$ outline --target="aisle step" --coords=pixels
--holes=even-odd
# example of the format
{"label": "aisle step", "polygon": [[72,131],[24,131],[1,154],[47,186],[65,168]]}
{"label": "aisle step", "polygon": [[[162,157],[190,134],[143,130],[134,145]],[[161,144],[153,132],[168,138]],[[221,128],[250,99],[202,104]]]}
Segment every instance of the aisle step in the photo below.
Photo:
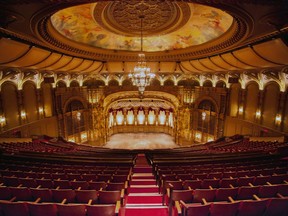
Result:
{"label": "aisle step", "polygon": [[128,193],[155,193],[159,191],[158,186],[154,185],[131,185],[128,189]]}
{"label": "aisle step", "polygon": [[133,172],[136,173],[152,173],[152,167],[150,166],[136,166],[133,168]]}
{"label": "aisle step", "polygon": [[161,195],[157,193],[130,193],[126,198],[126,205],[130,205],[129,206],[133,204],[134,205],[162,205],[162,195]]}
{"label": "aisle step", "polygon": [[168,207],[166,206],[128,206],[120,208],[119,215],[122,216],[164,216],[168,215]]}
{"label": "aisle step", "polygon": [[156,180],[154,179],[134,179],[134,178],[130,181],[130,185],[156,185]]}
{"label": "aisle step", "polygon": [[132,179],[155,179],[152,173],[135,173],[132,175]]}

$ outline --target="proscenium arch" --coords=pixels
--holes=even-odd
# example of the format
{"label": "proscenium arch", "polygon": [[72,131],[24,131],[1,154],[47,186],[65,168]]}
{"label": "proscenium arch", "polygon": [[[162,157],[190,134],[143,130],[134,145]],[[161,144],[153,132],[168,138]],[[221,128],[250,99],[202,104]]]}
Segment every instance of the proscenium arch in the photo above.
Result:
{"label": "proscenium arch", "polygon": [[[111,106],[112,103],[119,100],[128,99],[142,99],[140,98],[139,97],[139,92],[137,91],[130,91],[126,92],[119,92],[111,94],[106,97],[103,102],[104,111],[107,112]],[[180,104],[180,102],[178,98],[174,95],[164,92],[149,91],[145,91],[144,94],[144,98],[147,99],[152,99],[150,100],[156,99],[165,101],[168,103],[170,103],[175,111],[177,110]]]}

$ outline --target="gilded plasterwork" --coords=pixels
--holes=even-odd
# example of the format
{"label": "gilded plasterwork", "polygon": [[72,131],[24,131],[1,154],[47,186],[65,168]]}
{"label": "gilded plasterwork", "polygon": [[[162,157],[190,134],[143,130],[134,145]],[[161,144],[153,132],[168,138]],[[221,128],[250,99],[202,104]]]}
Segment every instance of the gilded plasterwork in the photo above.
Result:
{"label": "gilded plasterwork", "polygon": [[[226,13],[218,9],[192,3],[187,3],[187,7],[184,11],[179,7],[166,6],[172,11],[173,16],[166,19],[174,22],[166,26],[165,22],[155,22],[151,17],[151,9],[146,5],[140,5],[140,13],[144,14],[143,23],[144,38],[143,39],[143,50],[149,52],[181,49],[202,44],[217,38],[227,31],[233,22],[233,18]],[[99,48],[113,50],[140,51],[140,44],[139,28],[130,29],[134,22],[139,25],[139,16],[135,15],[136,19],[126,18],[127,24],[123,24],[117,29],[115,24],[120,15],[113,17],[106,21],[107,17],[111,16],[111,14],[105,18],[103,9],[103,14],[95,14],[97,4],[88,4],[67,8],[56,13],[51,17],[51,21],[55,29],[68,39]],[[162,31],[156,33],[152,31],[154,22],[159,26],[153,29],[164,27]],[[102,24],[98,23],[96,17],[102,17]],[[166,17],[163,10],[161,14],[155,17]],[[189,9],[189,20],[183,13],[187,14],[187,8]],[[131,32],[135,31],[135,36],[129,36]],[[107,24],[108,28],[104,28],[103,23]],[[182,19],[188,19],[183,24]],[[173,17],[180,18],[173,21]],[[176,27],[181,23],[181,28]],[[145,11],[147,14],[147,20],[146,20]],[[169,29],[175,29],[170,32]],[[113,21],[113,25],[109,25]],[[150,28],[148,25],[150,21]],[[125,28],[127,29],[125,33]]]}

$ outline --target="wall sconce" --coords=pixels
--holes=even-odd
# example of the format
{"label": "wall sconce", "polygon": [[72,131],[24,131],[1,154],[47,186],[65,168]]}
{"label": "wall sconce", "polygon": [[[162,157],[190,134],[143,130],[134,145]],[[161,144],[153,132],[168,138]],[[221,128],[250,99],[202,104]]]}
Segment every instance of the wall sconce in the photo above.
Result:
{"label": "wall sconce", "polygon": [[202,138],[202,134],[200,133],[196,133],[195,136],[196,139],[200,140]]}
{"label": "wall sconce", "polygon": [[39,107],[39,109],[38,110],[40,115],[41,115],[45,112],[44,111],[43,107]]}
{"label": "wall sconce", "polygon": [[3,127],[6,125],[6,118],[4,116],[0,116],[0,126]]}
{"label": "wall sconce", "polygon": [[21,117],[24,121],[26,118],[26,112],[25,111],[21,111]]}
{"label": "wall sconce", "polygon": [[201,115],[202,115],[202,120],[204,121],[206,118],[206,112],[204,110]]}
{"label": "wall sconce", "polygon": [[256,114],[256,118],[259,119],[261,116],[261,111],[259,110],[257,110],[255,116]]}
{"label": "wall sconce", "polygon": [[238,110],[239,114],[243,114],[243,110],[244,112],[243,106],[240,106]]}
{"label": "wall sconce", "polygon": [[275,118],[275,122],[277,126],[278,125],[281,123],[282,118],[280,114],[277,114]]}
{"label": "wall sconce", "polygon": [[77,112],[76,117],[79,122],[81,119],[81,112]]}

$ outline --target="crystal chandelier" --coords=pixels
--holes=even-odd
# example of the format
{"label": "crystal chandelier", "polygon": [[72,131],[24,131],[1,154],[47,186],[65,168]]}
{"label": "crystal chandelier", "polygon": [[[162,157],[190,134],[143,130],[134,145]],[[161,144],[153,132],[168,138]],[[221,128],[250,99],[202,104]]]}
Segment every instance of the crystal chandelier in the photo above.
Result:
{"label": "crystal chandelier", "polygon": [[145,87],[150,85],[151,81],[155,76],[155,74],[153,73],[151,73],[151,69],[150,68],[147,64],[145,59],[145,55],[143,52],[143,33],[142,31],[144,15],[140,15],[139,17],[141,22],[141,53],[138,54],[138,60],[137,64],[134,68],[134,71],[128,75],[131,80],[132,80],[133,84],[134,85],[138,87],[138,91],[142,96],[145,90]]}

